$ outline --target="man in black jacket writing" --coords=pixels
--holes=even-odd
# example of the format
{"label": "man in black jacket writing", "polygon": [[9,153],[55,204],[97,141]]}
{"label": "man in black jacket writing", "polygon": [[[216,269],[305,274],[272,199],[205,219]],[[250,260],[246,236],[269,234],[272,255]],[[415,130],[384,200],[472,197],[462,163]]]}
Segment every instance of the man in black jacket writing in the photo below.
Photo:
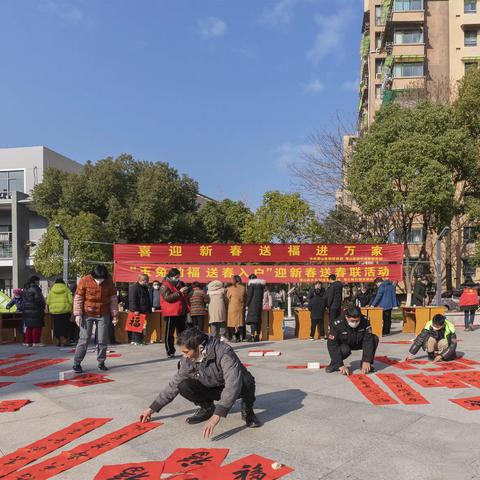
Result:
{"label": "man in black jacket writing", "polygon": [[379,341],[378,337],[372,333],[369,320],[361,314],[361,310],[355,306],[350,306],[342,316],[332,323],[328,339],[327,346],[331,359],[331,363],[326,369],[327,374],[338,371],[345,375],[349,375],[350,371],[343,361],[350,355],[352,350],[362,350],[362,360],[361,373],[366,374],[372,372],[375,354]]}

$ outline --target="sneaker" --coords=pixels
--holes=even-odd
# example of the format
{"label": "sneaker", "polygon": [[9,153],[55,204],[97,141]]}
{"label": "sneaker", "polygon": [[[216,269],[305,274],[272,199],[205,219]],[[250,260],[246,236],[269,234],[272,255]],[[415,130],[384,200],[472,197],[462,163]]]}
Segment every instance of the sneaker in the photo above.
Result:
{"label": "sneaker", "polygon": [[32,344],[23,343],[23,346],[28,347],[32,347]]}
{"label": "sneaker", "polygon": [[102,371],[107,371],[109,370],[107,366],[103,363],[99,363],[101,364],[98,364],[98,369]]}
{"label": "sneaker", "polygon": [[45,347],[46,345],[42,343],[35,343],[34,342],[33,347]]}
{"label": "sneaker", "polygon": [[220,339],[221,342],[227,342],[227,338],[223,336],[221,336]]}
{"label": "sneaker", "polygon": [[339,368],[332,365],[328,365],[325,369],[326,374],[327,373],[331,373],[339,371]]}
{"label": "sneaker", "polygon": [[72,368],[72,369],[75,373],[79,373],[79,374],[83,373],[83,370],[80,364],[74,364]]}
{"label": "sneaker", "polygon": [[186,418],[186,423],[191,424],[197,424],[206,421],[211,418],[214,413],[215,409],[215,407],[213,403],[209,405],[204,407],[199,408],[195,413],[193,416],[189,417]]}
{"label": "sneaker", "polygon": [[316,339],[313,337],[309,337],[310,342],[311,341],[314,341]]}
{"label": "sneaker", "polygon": [[174,354],[168,354],[168,358],[173,358],[171,359],[175,358],[176,355]]}

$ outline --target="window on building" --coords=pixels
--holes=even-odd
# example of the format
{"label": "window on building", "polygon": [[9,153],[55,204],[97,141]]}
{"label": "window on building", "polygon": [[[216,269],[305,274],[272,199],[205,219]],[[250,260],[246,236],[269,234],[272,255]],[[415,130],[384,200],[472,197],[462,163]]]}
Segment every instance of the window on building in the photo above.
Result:
{"label": "window on building", "polygon": [[24,171],[0,171],[0,199],[6,199],[11,197],[11,193],[15,191],[24,192]]}
{"label": "window on building", "polygon": [[378,101],[382,100],[383,94],[383,86],[381,85],[376,85],[375,88],[375,97]]}
{"label": "window on building", "polygon": [[465,62],[464,67],[465,65],[465,73],[468,69],[473,68],[478,68],[478,63],[476,62]]}
{"label": "window on building", "polygon": [[420,77],[424,76],[424,66],[423,62],[407,62],[403,63],[396,63],[394,66],[394,77]]}
{"label": "window on building", "polygon": [[417,244],[422,243],[423,235],[423,229],[424,228],[421,227],[417,228],[412,228],[409,233],[408,236],[408,243],[410,243]]}
{"label": "window on building", "polygon": [[375,72],[378,76],[379,75],[383,73],[384,59],[378,58],[375,61]]}
{"label": "window on building", "polygon": [[475,227],[468,226],[463,228],[463,242],[466,244],[474,243],[476,239],[479,232],[479,228]]}
{"label": "window on building", "polygon": [[423,43],[423,33],[422,29],[405,29],[403,30],[396,30],[394,34],[394,44],[414,44]]}
{"label": "window on building", "polygon": [[378,26],[383,25],[382,20],[382,7],[381,5],[379,6],[375,6],[375,25]]}
{"label": "window on building", "polygon": [[477,9],[477,0],[464,0],[464,13],[476,13]]}
{"label": "window on building", "polygon": [[380,49],[381,47],[382,36],[381,32],[375,32],[375,47],[376,49]]}
{"label": "window on building", "polygon": [[477,30],[465,30],[464,35],[464,46],[477,46]]}
{"label": "window on building", "polygon": [[394,11],[400,12],[403,11],[417,11],[424,10],[424,4],[423,0],[395,0],[394,5]]}

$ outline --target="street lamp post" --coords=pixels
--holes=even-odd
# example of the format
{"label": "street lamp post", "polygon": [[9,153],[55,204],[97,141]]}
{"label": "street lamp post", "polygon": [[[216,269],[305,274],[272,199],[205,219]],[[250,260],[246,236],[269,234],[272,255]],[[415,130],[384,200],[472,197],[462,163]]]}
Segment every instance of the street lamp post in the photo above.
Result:
{"label": "street lamp post", "polygon": [[55,227],[57,231],[63,240],[63,278],[66,284],[68,284],[69,270],[69,238],[68,236],[60,224],[56,224]]}
{"label": "street lamp post", "polygon": [[439,306],[441,305],[441,300],[442,278],[442,258],[441,241],[446,234],[450,231],[450,228],[446,225],[438,236],[436,241],[437,261],[437,278],[436,301],[436,305]]}

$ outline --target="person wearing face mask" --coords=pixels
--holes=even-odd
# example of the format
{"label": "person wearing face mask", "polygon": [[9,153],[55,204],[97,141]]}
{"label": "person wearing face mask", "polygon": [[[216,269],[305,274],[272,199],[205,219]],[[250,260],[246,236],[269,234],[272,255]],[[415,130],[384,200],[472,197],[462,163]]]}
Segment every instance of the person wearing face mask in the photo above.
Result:
{"label": "person wearing face mask", "polygon": [[159,281],[155,280],[152,284],[152,288],[150,290],[150,300],[152,307],[152,312],[159,311],[161,307],[160,302],[160,289],[161,285]]}
{"label": "person wearing face mask", "polygon": [[186,316],[189,311],[188,296],[188,287],[184,286],[180,288],[180,271],[176,268],[172,268],[168,273],[163,282],[160,289],[160,299],[162,315],[166,322],[165,341],[166,353],[169,358],[174,358],[175,354],[174,331],[176,330],[178,336],[186,327]]}
{"label": "person wearing face mask", "polygon": [[452,360],[456,358],[457,339],[454,324],[446,319],[442,314],[437,314],[427,323],[410,348],[407,360],[413,360],[420,348],[427,351],[429,360],[437,362]]}
{"label": "person wearing face mask", "polygon": [[105,364],[107,350],[109,325],[111,321],[115,326],[118,322],[118,301],[116,291],[112,279],[104,265],[95,265],[90,274],[80,279],[74,298],[74,304],[73,311],[76,323],[80,329],[80,336],[75,350],[73,370],[77,373],[82,373],[81,363],[86,355],[88,343],[91,336],[94,324],[96,325],[97,341],[97,353],[98,369],[103,370],[108,370]]}
{"label": "person wearing face mask", "polygon": [[350,305],[342,316],[332,323],[327,345],[328,350],[331,360],[330,364],[326,368],[326,373],[330,373],[339,371],[344,375],[349,375],[350,371],[349,367],[344,365],[344,360],[351,355],[352,350],[362,350],[362,354],[361,373],[366,374],[374,371],[373,365],[375,354],[379,341],[378,337],[372,333],[370,323],[367,317],[363,316],[359,307]]}
{"label": "person wearing face mask", "polygon": [[180,348],[183,356],[178,363],[174,377],[166,387],[158,395],[149,408],[141,413],[139,420],[143,423],[150,421],[153,413],[158,412],[176,398],[178,394],[199,407],[195,414],[187,418],[186,422],[191,425],[206,422],[203,431],[203,436],[208,439],[213,433],[216,426],[230,411],[237,399],[241,399],[241,416],[248,428],[260,427],[261,425],[253,410],[255,400],[255,380],[251,373],[246,369],[233,349],[227,344],[214,337],[210,337],[196,328],[190,328],[181,333],[177,339],[177,344]]}
{"label": "person wearing face mask", "polygon": [[[129,311],[135,313],[135,315],[142,314],[147,314],[151,312],[152,308],[148,284],[149,277],[145,274],[139,274],[137,282],[130,285],[128,297],[129,299]],[[139,332],[128,332],[129,342],[135,346],[144,345],[144,334]]]}
{"label": "person wearing face mask", "polygon": [[311,319],[311,323],[310,340],[315,340],[315,333],[318,326],[319,334],[319,339],[325,338],[324,319],[324,314],[326,307],[326,303],[325,290],[320,282],[315,284],[315,288],[311,291],[309,296],[308,307],[310,311]]}

